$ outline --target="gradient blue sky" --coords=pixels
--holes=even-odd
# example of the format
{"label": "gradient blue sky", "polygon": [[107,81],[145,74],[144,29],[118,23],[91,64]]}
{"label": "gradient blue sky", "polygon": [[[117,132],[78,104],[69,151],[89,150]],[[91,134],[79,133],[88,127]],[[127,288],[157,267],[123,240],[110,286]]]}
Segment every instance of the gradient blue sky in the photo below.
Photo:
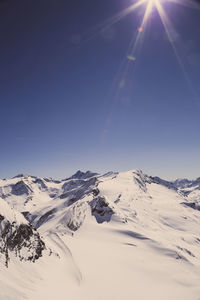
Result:
{"label": "gradient blue sky", "polygon": [[178,177],[187,177],[194,178],[200,175],[200,11],[163,1],[163,5],[174,26],[173,38],[188,78],[188,83],[181,69],[156,11],[152,13],[141,45],[135,54],[137,60],[129,64],[128,72],[124,75],[122,62],[126,60],[127,50],[131,39],[136,35],[144,10],[144,6],[112,26],[102,31],[95,30],[99,24],[136,1],[124,0],[75,0],[68,1],[60,0],[5,0],[0,2],[0,34],[1,38],[0,57],[0,126],[1,130],[0,155],[0,178],[10,177],[20,173],[28,173],[40,176],[48,176],[62,178],[74,173],[77,169],[101,172],[112,170],[120,171],[138,168],[149,174],[171,179]]}

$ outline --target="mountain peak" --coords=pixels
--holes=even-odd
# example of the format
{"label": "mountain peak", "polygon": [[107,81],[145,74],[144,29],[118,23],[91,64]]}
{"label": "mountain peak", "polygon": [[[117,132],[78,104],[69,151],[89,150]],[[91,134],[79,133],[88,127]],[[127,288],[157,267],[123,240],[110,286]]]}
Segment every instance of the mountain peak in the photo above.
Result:
{"label": "mountain peak", "polygon": [[85,179],[98,175],[98,173],[95,173],[88,170],[89,171],[83,172],[80,170],[78,170],[75,174],[68,178],[67,177],[68,181],[70,179]]}

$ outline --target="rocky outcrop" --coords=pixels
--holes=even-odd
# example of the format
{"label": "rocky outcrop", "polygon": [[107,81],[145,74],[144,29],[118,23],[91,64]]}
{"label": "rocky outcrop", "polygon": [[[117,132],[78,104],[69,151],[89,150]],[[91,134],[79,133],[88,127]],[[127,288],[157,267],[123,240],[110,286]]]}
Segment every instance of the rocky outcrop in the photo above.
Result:
{"label": "rocky outcrop", "polygon": [[42,256],[42,253],[45,248],[45,244],[41,239],[39,233],[29,224],[20,224],[18,225],[15,221],[11,222],[2,215],[0,215],[0,255],[3,259],[6,266],[8,267],[9,260],[11,255],[15,255],[17,257],[22,261],[30,261],[34,262]]}
{"label": "rocky outcrop", "polygon": [[99,197],[94,198],[90,203],[91,210],[93,217],[94,215],[98,223],[109,222],[111,218],[114,213],[113,209],[109,206],[109,204],[104,197],[99,196]]}

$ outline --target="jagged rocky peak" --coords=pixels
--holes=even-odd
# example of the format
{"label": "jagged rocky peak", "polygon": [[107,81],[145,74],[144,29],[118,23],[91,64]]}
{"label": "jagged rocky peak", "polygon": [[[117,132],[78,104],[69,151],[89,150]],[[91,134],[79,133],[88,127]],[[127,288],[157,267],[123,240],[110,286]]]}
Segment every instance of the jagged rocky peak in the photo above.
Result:
{"label": "jagged rocky peak", "polygon": [[33,192],[33,191],[29,185],[29,182],[25,182],[23,179],[19,180],[15,179],[16,180],[7,180],[6,179],[5,184],[1,184],[0,189],[0,197],[4,198],[4,199],[11,196],[28,196],[32,194]]}
{"label": "jagged rocky peak", "polygon": [[39,234],[26,220],[21,213],[10,207],[4,200],[0,198],[0,252],[1,262],[3,261],[6,266],[8,267],[10,259],[14,254],[18,259],[22,261],[29,261],[34,262],[42,256],[42,253],[45,248],[45,244],[41,239]]}
{"label": "jagged rocky peak", "polygon": [[150,176],[150,178],[153,184],[154,183],[159,184],[164,186],[170,189],[176,190],[177,189],[176,184],[175,186],[173,182],[162,179],[161,178],[156,176],[154,177]]}
{"label": "jagged rocky peak", "polygon": [[109,171],[102,175],[102,177],[104,177],[115,176],[119,174],[119,172]]}
{"label": "jagged rocky peak", "polygon": [[27,195],[31,193],[32,191],[30,187],[22,180],[21,180],[16,183],[12,185],[12,194],[17,195],[21,195],[25,194]]}
{"label": "jagged rocky peak", "polygon": [[142,170],[138,169],[133,169],[135,170],[131,170],[127,172],[131,174],[132,176],[133,174],[133,181],[138,185],[141,190],[143,190],[143,192],[146,192],[147,188],[146,187],[146,183],[151,183],[151,181],[150,177],[142,172]]}
{"label": "jagged rocky peak", "polygon": [[22,174],[17,174],[17,175],[13,177],[13,179],[16,178],[25,178],[26,179],[30,177],[31,178],[37,178],[37,177],[32,175],[26,174],[20,173]]}
{"label": "jagged rocky peak", "polygon": [[143,171],[139,169],[136,169],[129,171],[132,172],[133,175],[139,178],[143,181],[146,182],[150,182],[150,177],[143,172]]}
{"label": "jagged rocky peak", "polygon": [[173,182],[173,184],[176,186],[174,187],[181,188],[185,188],[189,186],[192,182],[192,181],[185,178],[183,179],[178,179]]}
{"label": "jagged rocky peak", "polygon": [[37,178],[32,182],[38,184],[39,187],[44,190],[47,189],[47,185],[45,184],[44,180],[41,179],[41,178]]}
{"label": "jagged rocky peak", "polygon": [[85,179],[95,176],[99,175],[97,174],[99,173],[95,173],[88,170],[89,171],[83,172],[79,170],[75,173],[75,174],[68,178],[67,177],[68,181],[70,179]]}
{"label": "jagged rocky peak", "polygon": [[185,179],[186,178],[182,179],[178,179],[174,181],[173,182],[174,186],[178,189],[184,189],[182,190],[189,188],[191,188],[200,189],[200,177],[196,178],[198,179],[193,180]]}
{"label": "jagged rocky peak", "polygon": [[26,177],[28,175],[24,174],[18,174],[12,178],[17,178]]}
{"label": "jagged rocky peak", "polygon": [[54,179],[51,177],[46,178],[48,177],[46,177],[42,179],[44,180],[44,181],[48,183],[54,183],[58,184],[62,182],[61,180]]}
{"label": "jagged rocky peak", "polygon": [[[161,178],[157,176],[149,176],[143,173],[142,170],[138,169],[134,170],[132,172],[134,175],[135,179],[141,186],[141,187],[145,185],[147,183],[153,183],[161,185],[166,187],[170,189],[177,190],[179,187],[178,180],[173,182],[174,181],[168,181]],[[189,180],[186,179],[184,180],[189,182]],[[181,185],[180,186],[181,188]]]}
{"label": "jagged rocky peak", "polygon": [[191,181],[190,185],[189,183],[187,187],[195,187],[196,189],[200,189],[200,177],[199,177],[196,179]]}

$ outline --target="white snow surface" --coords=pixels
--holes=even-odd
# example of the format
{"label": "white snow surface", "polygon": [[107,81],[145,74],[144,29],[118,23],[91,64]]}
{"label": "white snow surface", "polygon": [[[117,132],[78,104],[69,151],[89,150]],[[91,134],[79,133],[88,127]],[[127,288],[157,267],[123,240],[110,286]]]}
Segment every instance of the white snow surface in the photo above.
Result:
{"label": "white snow surface", "polygon": [[22,214],[15,209],[14,209],[5,201],[0,197],[0,215],[2,215],[5,219],[11,223],[15,222],[16,225],[25,224],[29,223],[27,221]]}
{"label": "white snow surface", "polygon": [[[14,256],[8,268],[1,267],[0,276],[0,300],[19,300],[23,299],[36,300],[52,299],[64,300],[68,299],[77,300],[119,300],[124,299],[147,300],[200,300],[200,210],[182,204],[194,201],[196,190],[192,192],[192,201],[190,196],[186,197],[180,190],[170,189],[161,184],[154,183],[152,179],[138,170],[132,170],[127,172],[117,173],[110,172],[104,175],[80,180],[75,178],[57,182],[52,181],[48,182],[41,178],[37,183],[32,176],[2,180],[0,186],[4,199],[0,203],[0,213],[11,219],[14,218],[9,204],[19,211],[17,218],[20,222],[25,222],[21,212],[30,212],[32,222],[36,227],[47,247],[51,249],[51,255],[46,254],[34,263],[18,261]],[[13,195],[11,186],[22,180],[28,187],[28,192],[23,190],[19,195]],[[46,185],[41,187],[41,181]]]}

